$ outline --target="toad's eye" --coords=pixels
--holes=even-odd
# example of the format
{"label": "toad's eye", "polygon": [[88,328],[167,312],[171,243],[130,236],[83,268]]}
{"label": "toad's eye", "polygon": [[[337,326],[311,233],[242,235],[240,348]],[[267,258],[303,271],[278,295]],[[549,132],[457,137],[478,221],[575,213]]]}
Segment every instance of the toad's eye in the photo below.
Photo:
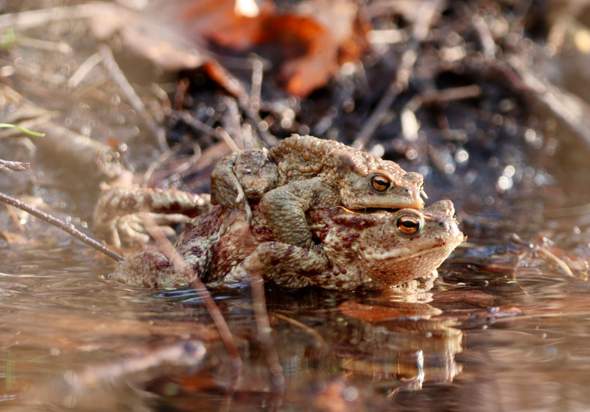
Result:
{"label": "toad's eye", "polygon": [[417,234],[421,231],[424,224],[423,220],[418,216],[413,216],[408,215],[399,217],[396,223],[398,229],[402,234],[409,235],[413,235]]}
{"label": "toad's eye", "polygon": [[391,186],[391,182],[389,178],[383,175],[377,174],[371,178],[371,185],[373,189],[379,192],[383,192],[387,190]]}

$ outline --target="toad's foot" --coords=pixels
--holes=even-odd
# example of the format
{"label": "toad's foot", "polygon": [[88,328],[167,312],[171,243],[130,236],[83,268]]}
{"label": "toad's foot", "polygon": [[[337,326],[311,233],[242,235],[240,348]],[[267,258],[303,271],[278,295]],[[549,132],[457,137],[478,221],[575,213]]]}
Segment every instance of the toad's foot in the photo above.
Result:
{"label": "toad's foot", "polygon": [[107,190],[101,195],[94,212],[94,229],[111,244],[117,247],[139,245],[147,243],[150,238],[148,229],[162,230],[166,236],[171,236],[176,232],[169,226],[187,222],[193,217],[209,210],[210,202],[208,195],[200,195],[174,190],[167,190],[133,187],[131,188],[112,188]]}

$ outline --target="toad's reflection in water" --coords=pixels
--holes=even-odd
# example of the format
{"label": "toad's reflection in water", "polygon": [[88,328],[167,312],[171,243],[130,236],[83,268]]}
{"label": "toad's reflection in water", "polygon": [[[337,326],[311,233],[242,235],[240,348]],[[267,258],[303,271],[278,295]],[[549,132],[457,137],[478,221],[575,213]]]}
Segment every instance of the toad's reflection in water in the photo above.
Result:
{"label": "toad's reflection in water", "polygon": [[443,312],[426,303],[392,302],[386,306],[366,305],[348,301],[340,305],[339,310],[349,317],[363,320],[363,325],[357,326],[363,335],[356,350],[361,350],[361,356],[343,355],[341,361],[341,366],[351,380],[361,380],[369,377],[376,386],[392,395],[401,389],[410,390],[421,390],[423,383],[451,383],[456,375],[462,371],[462,366],[455,361],[455,354],[462,352],[463,332],[453,327],[454,321],[435,317]]}

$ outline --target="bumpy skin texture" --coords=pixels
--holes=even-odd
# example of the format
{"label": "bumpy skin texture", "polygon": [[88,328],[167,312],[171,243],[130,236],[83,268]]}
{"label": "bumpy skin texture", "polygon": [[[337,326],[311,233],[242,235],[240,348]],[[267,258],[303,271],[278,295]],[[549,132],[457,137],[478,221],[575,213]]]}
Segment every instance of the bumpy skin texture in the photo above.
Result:
{"label": "bumpy skin texture", "polygon": [[[343,206],[353,210],[372,208],[394,209],[405,208],[421,209],[424,204],[421,198],[423,179],[420,174],[406,172],[394,162],[381,159],[338,142],[307,136],[294,135],[282,141],[269,151],[250,151],[231,156],[217,165],[212,176],[212,199],[214,203],[233,208],[243,202],[248,213],[246,200],[260,202],[260,208],[272,230],[276,240],[301,247],[311,248],[312,236],[306,221],[306,212],[312,208]],[[376,174],[389,183],[385,190],[377,191],[372,184],[372,180]]]}
{"label": "bumpy skin texture", "polygon": [[[255,273],[283,287],[295,288],[314,286],[330,289],[349,290],[363,286],[371,288],[384,288],[399,285],[417,278],[428,278],[464,239],[455,219],[452,201],[440,201],[421,211],[403,209],[395,212],[381,211],[370,213],[355,213],[341,207],[315,209],[309,213],[309,225],[318,244],[312,248],[322,247],[323,253],[275,241],[262,213],[255,208],[252,221],[249,226],[244,212],[216,207],[209,213],[198,218],[177,242],[177,250],[195,272],[190,275],[180,275],[162,254],[152,249],[130,256],[110,277],[129,283],[154,287],[174,287],[186,285],[192,280],[191,276],[198,276],[212,287],[246,281],[249,273]],[[411,236],[400,231],[400,221],[408,217],[420,221],[421,229]]]}
{"label": "bumpy skin texture", "polygon": [[211,207],[209,195],[200,195],[174,190],[166,190],[138,187],[130,185],[126,187],[114,187],[107,190],[102,194],[95,208],[93,219],[95,232],[105,239],[111,244],[118,247],[145,244],[150,240],[145,225],[148,220],[167,235],[175,235],[174,231],[169,225],[189,222],[191,218],[208,211]]}

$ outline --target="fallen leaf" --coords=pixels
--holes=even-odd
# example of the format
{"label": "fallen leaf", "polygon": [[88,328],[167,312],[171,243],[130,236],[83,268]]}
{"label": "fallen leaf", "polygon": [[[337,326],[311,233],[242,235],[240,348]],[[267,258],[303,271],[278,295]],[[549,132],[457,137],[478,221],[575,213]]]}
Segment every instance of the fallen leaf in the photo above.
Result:
{"label": "fallen leaf", "polygon": [[294,95],[303,97],[325,84],[336,71],[341,63],[358,59],[366,47],[366,26],[360,17],[357,4],[351,0],[310,0],[303,2],[287,12],[280,12],[271,1],[260,1],[258,14],[240,12],[234,0],[201,0],[192,2],[183,8],[182,17],[195,37],[204,39],[217,45],[239,51],[244,51],[261,45],[270,46],[274,55],[269,58],[279,62],[278,74],[288,92]]}

